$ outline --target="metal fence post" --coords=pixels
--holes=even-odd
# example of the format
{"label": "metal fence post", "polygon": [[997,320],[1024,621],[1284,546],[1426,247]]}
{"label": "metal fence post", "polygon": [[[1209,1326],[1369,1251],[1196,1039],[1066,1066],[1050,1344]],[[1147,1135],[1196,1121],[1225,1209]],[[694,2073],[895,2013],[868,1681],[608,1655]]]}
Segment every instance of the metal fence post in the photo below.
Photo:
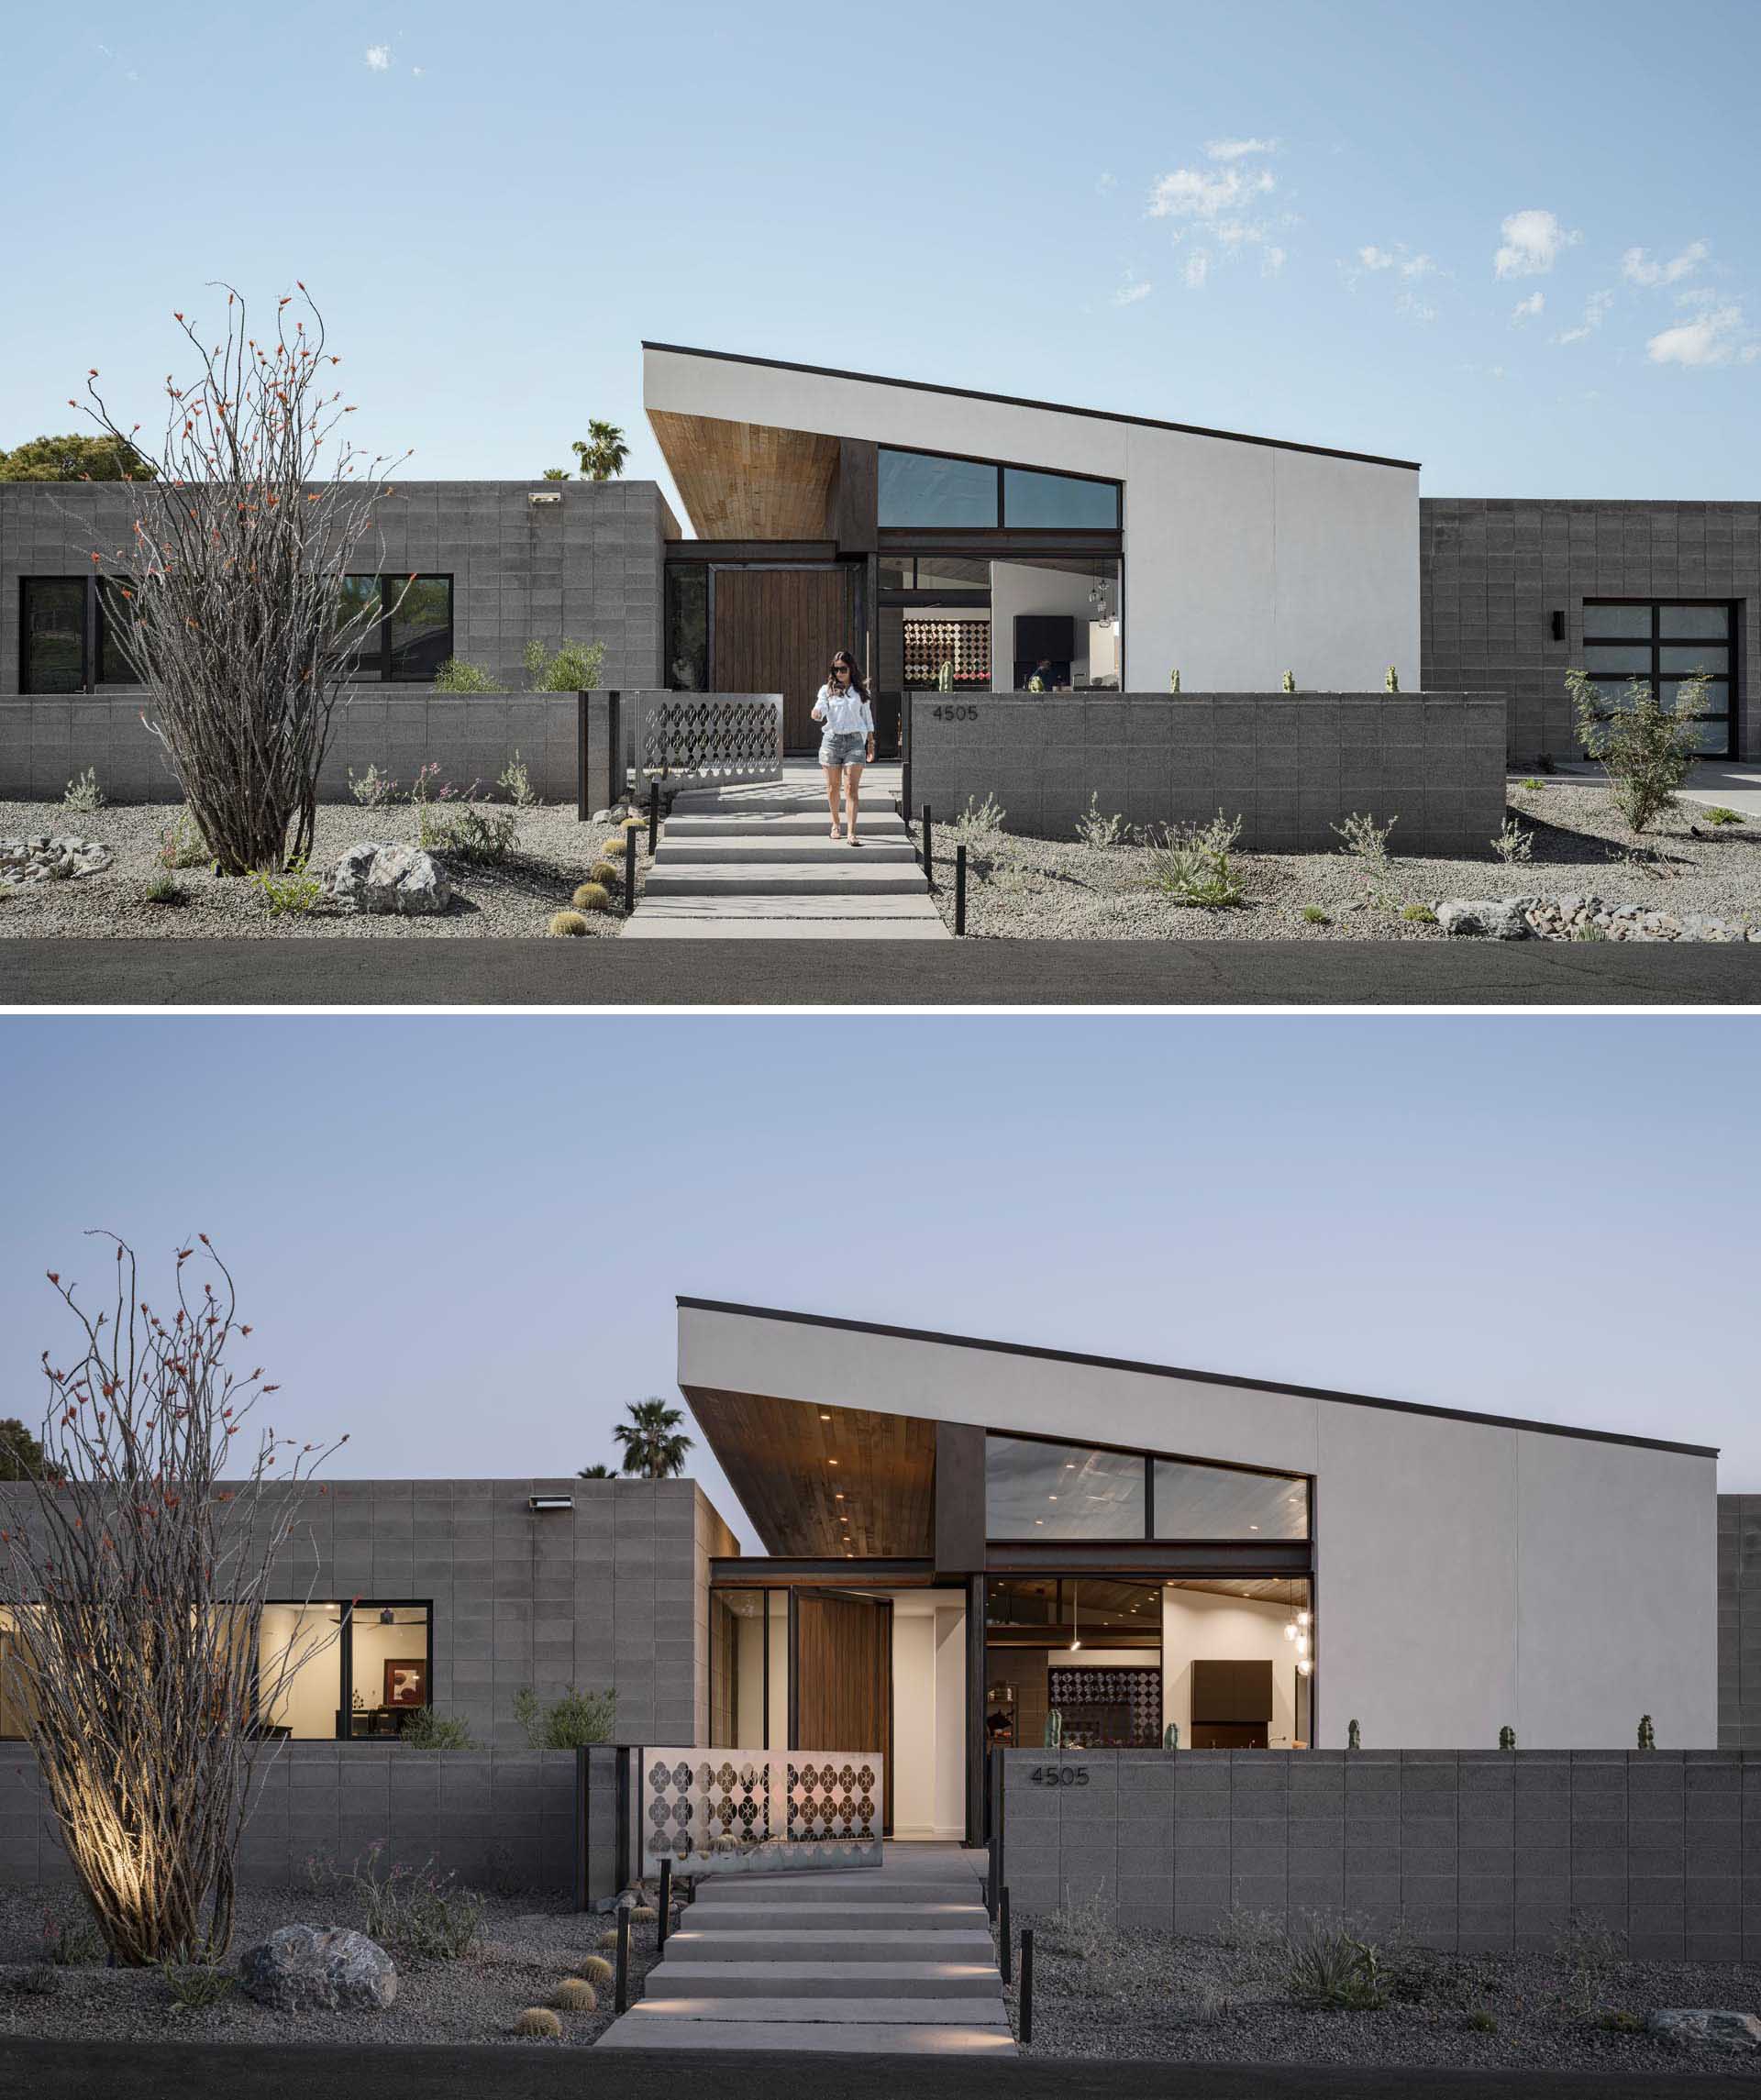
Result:
{"label": "metal fence post", "polygon": [[663,1859],[660,1865],[658,1932],[658,1950],[664,1951],[669,1930],[672,1896],[672,1860],[669,1857]]}
{"label": "metal fence post", "polygon": [[933,860],[933,812],[930,805],[925,802],[923,813],[923,845],[924,865],[927,886],[934,890],[935,885]]}
{"label": "metal fence post", "polygon": [[620,1902],[617,1912],[615,1963],[615,2011],[619,2016],[628,2010],[629,1945],[629,1907]]}
{"label": "metal fence post", "polygon": [[637,826],[632,822],[626,826],[625,910],[626,916],[632,913],[636,907],[637,887]]}
{"label": "metal fence post", "polygon": [[649,784],[648,811],[648,854],[651,859],[657,850],[659,816],[659,790],[658,781],[651,780]]}
{"label": "metal fence post", "polygon": [[1024,1927],[1021,1936],[1021,1973],[1018,2019],[1020,2042],[1024,2047],[1031,2044],[1032,2037],[1033,1988],[1035,1935],[1033,1927]]}
{"label": "metal fence post", "polygon": [[954,930],[957,936],[964,936],[966,929],[967,870],[967,845],[963,842],[957,844],[956,862],[955,925]]}
{"label": "metal fence post", "polygon": [[577,822],[584,823],[590,820],[589,779],[589,696],[585,690],[577,693]]}
{"label": "metal fence post", "polygon": [[1010,1897],[1008,1889],[1005,1884],[1001,1890],[999,1901],[1000,1949],[1002,1980],[1006,1986],[1012,1981],[1012,1950]]}

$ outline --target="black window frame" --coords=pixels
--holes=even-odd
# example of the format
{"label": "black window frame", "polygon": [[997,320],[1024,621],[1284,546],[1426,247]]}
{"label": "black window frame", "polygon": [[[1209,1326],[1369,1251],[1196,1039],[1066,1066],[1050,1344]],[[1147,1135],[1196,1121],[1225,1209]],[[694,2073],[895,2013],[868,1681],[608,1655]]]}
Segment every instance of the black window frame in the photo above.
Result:
{"label": "black window frame", "polygon": [[[882,533],[952,532],[992,536],[1013,532],[1043,535],[1070,533],[1081,536],[1118,536],[1123,530],[1124,483],[1117,478],[1049,468],[1042,464],[966,454],[942,449],[883,442],[877,446],[876,494],[876,529]],[[995,524],[991,525],[949,525],[934,521],[890,525],[880,519],[880,458],[888,453],[960,464],[992,467],[995,471]],[[1036,523],[1023,526],[1012,525],[1006,509],[1006,474],[1010,470],[1112,489],[1114,493],[1114,523],[1109,526],[1069,526]]]}
{"label": "black window frame", "polygon": [[[426,1613],[426,1660],[430,1708],[433,1702],[436,1610],[432,1597],[360,1597],[352,1599],[308,1597],[272,1597],[264,1598],[264,1606],[288,1607],[305,1611],[322,1611],[336,1608],[342,1613],[336,1646],[335,1715],[332,1736],[302,1738],[291,1740],[384,1744],[391,1738],[356,1735],[343,1724],[352,1714],[351,1695],[353,1677],[353,1622],[356,1613],[376,1614],[384,1609],[402,1610],[423,1609]],[[259,1726],[274,1726],[264,1721],[259,1716]]]}
{"label": "black window frame", "polygon": [[[1202,1551],[1220,1546],[1266,1544],[1314,1548],[1315,1476],[1279,1467],[1248,1464],[1089,1439],[1082,1440],[1013,1430],[986,1429],[986,1488],[989,1492],[988,1453],[991,1438],[1042,1444],[1069,1451],[1102,1453],[1141,1460],[1144,1470],[1144,1531],[1106,1538],[1080,1536],[1047,1539],[990,1532],[987,1506],[986,1547],[1047,1548],[1127,1543],[1152,1545],[1166,1549]],[[1300,1483],[1306,1491],[1305,1529],[1301,1538],[1282,1540],[1161,1538],[1156,1533],[1155,1461]]]}
{"label": "black window frame", "polygon": [[[1581,646],[1586,654],[1586,674],[1601,692],[1606,683],[1623,687],[1635,678],[1646,681],[1660,699],[1663,680],[1679,681],[1690,673],[1660,669],[1660,652],[1667,647],[1724,647],[1729,666],[1724,675],[1711,674],[1711,684],[1714,691],[1722,689],[1725,703],[1722,713],[1727,733],[1724,749],[1703,749],[1698,756],[1714,759],[1736,756],[1739,696],[1739,602],[1721,596],[1698,599],[1683,593],[1673,598],[1601,598],[1583,601]],[[1722,644],[1711,636],[1671,634],[1663,626],[1663,613],[1669,604],[1724,612],[1727,629]],[[1649,671],[1597,674],[1588,671],[1588,649],[1598,647],[1649,649]],[[1593,616],[1601,610],[1647,608],[1650,615],[1650,638],[1596,633]],[[1717,713],[1704,718],[1710,723],[1722,718]]]}
{"label": "black window frame", "polygon": [[371,582],[379,593],[380,613],[363,631],[349,673],[351,680],[377,680],[382,683],[432,684],[436,671],[394,672],[393,669],[393,624],[398,609],[393,600],[408,586],[418,583],[444,583],[447,590],[446,645],[439,661],[443,663],[456,655],[456,571],[346,572],[344,583]]}
{"label": "black window frame", "polygon": [[[75,693],[90,693],[94,690],[93,676],[95,649],[96,590],[92,571],[81,573],[23,574],[19,577],[18,690],[21,695],[47,698],[67,698]],[[72,688],[46,687],[32,683],[31,672],[29,599],[35,586],[79,586],[82,595],[79,684]]]}

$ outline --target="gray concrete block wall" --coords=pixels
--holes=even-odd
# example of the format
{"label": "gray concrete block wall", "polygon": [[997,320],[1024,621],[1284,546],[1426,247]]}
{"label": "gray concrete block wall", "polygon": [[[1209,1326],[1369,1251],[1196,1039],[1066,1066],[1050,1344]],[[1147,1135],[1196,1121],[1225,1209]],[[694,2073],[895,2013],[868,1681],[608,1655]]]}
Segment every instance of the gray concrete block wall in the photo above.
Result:
{"label": "gray concrete block wall", "polygon": [[[1422,680],[1424,687],[1498,691],[1507,699],[1509,754],[1526,768],[1544,751],[1563,758],[1578,752],[1564,679],[1566,669],[1581,661],[1585,599],[1725,600],[1739,602],[1736,693],[1739,754],[1761,759],[1761,727],[1751,702],[1761,687],[1761,503],[1422,499],[1420,503]],[[1566,613],[1565,638],[1552,640],[1551,613]]]}
{"label": "gray concrete block wall", "polygon": [[[1207,1934],[1235,1907],[1299,1920],[1306,1911],[1347,1912],[1383,1929],[1401,1918],[1424,1944],[1464,1952],[1546,1946],[1575,1913],[1593,1912],[1624,1936],[1634,1958],[1727,1961],[1761,1959],[1761,1760],[1724,1752],[1067,1752],[1058,1757],[1024,1750],[1006,1752],[1004,1871],[1017,1915],[1099,1898],[1124,1926]],[[1030,1774],[1060,1766],[1088,1771],[1086,1785],[1036,1785]]]}
{"label": "gray concrete block wall", "polygon": [[1761,1495],[1729,1494],[1718,1496],[1717,1656],[1719,1748],[1761,1753]]}
{"label": "gray concrete block wall", "polygon": [[1240,846],[1248,851],[1332,851],[1341,843],[1332,827],[1357,811],[1398,820],[1390,843],[1394,851],[1484,855],[1503,821],[1505,791],[1504,704],[1498,696],[1456,691],[1413,694],[1144,694],[1027,697],[914,696],[911,719],[911,791],[914,813],[927,804],[945,818],[991,794],[1007,812],[1007,828],[1028,835],[1069,839],[1094,793],[1102,810],[1143,825],[1207,822],[1221,810],[1244,820]]}

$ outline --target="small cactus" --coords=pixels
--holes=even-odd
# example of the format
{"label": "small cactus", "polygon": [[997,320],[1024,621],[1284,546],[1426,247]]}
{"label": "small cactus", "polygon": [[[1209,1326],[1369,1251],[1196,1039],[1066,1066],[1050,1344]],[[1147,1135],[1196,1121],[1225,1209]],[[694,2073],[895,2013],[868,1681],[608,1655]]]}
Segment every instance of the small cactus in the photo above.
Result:
{"label": "small cactus", "polygon": [[604,1951],[615,1950],[618,1942],[618,1934],[615,1928],[609,1928],[601,1931],[596,1941],[597,1948]]}
{"label": "small cactus", "polygon": [[632,1924],[641,1924],[653,1923],[658,1920],[658,1909],[652,1905],[643,1903],[631,1906],[629,1914]]}
{"label": "small cactus", "polygon": [[1356,1751],[1361,1748],[1361,1738],[1359,1721],[1354,1717],[1348,1721],[1347,1739],[1347,1749]]}
{"label": "small cactus", "polygon": [[1386,669],[1385,686],[1388,692],[1391,694],[1398,694],[1400,690],[1397,667],[1391,664]]}
{"label": "small cactus", "polygon": [[554,2039],[561,2038],[562,2023],[555,2012],[544,2007],[526,2007],[518,2014],[514,2023],[514,2033],[524,2038]]}
{"label": "small cactus", "polygon": [[1171,694],[1179,695],[1181,690],[1181,675],[1179,668],[1173,668],[1169,675],[1169,690]]}
{"label": "small cactus", "polygon": [[1176,1751],[1180,1748],[1180,1731],[1178,1723],[1168,1723],[1164,1731],[1163,1741],[1164,1750]]}
{"label": "small cactus", "polygon": [[563,910],[553,913],[548,923],[547,934],[548,937],[581,937],[588,932],[586,920],[579,912]]}
{"label": "small cactus", "polygon": [[615,1973],[614,1964],[598,1954],[590,1954],[577,1962],[574,1974],[596,1985],[613,1983]]}
{"label": "small cactus", "polygon": [[1030,693],[1037,695],[1044,694],[1047,689],[1044,679],[1036,673],[1030,677],[1026,690]]}
{"label": "small cactus", "polygon": [[1517,1747],[1517,1741],[1514,1730],[1508,1723],[1500,1728],[1498,1745],[1501,1751],[1514,1752]]}
{"label": "small cactus", "polygon": [[564,1979],[559,1984],[553,1995],[552,2004],[558,2011],[592,2013],[597,2008],[598,1995],[593,1984],[581,1978],[571,1976]]}
{"label": "small cactus", "polygon": [[1297,690],[1292,670],[1287,669],[1282,675],[1282,691],[1287,694],[1294,695]]}
{"label": "small cactus", "polygon": [[937,675],[937,689],[945,693],[954,690],[954,666],[951,658],[944,658],[939,665]]}
{"label": "small cactus", "polygon": [[1646,1752],[1654,1751],[1656,1746],[1652,1717],[1647,1712],[1640,1717],[1637,1732],[1637,1746],[1639,1750]]}
{"label": "small cactus", "polygon": [[1054,1708],[1048,1711],[1045,1726],[1043,1746],[1047,1749],[1061,1749],[1062,1718],[1060,1709]]}
{"label": "small cactus", "polygon": [[622,871],[613,861],[598,858],[590,868],[587,879],[588,883],[602,885],[609,890],[615,888],[622,879]]}
{"label": "small cactus", "polygon": [[605,884],[595,879],[578,886],[571,901],[578,910],[588,912],[604,912],[612,910],[612,897],[610,890]]}

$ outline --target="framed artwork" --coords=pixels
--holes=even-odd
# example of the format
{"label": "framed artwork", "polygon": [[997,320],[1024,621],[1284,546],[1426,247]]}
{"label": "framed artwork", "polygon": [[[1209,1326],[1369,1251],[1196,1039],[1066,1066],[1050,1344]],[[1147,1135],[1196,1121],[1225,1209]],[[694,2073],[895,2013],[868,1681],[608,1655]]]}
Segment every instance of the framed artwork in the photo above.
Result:
{"label": "framed artwork", "polygon": [[427,1680],[427,1665],[426,1658],[403,1659],[386,1658],[383,1663],[383,1705],[388,1708],[421,1708],[428,1703]]}

